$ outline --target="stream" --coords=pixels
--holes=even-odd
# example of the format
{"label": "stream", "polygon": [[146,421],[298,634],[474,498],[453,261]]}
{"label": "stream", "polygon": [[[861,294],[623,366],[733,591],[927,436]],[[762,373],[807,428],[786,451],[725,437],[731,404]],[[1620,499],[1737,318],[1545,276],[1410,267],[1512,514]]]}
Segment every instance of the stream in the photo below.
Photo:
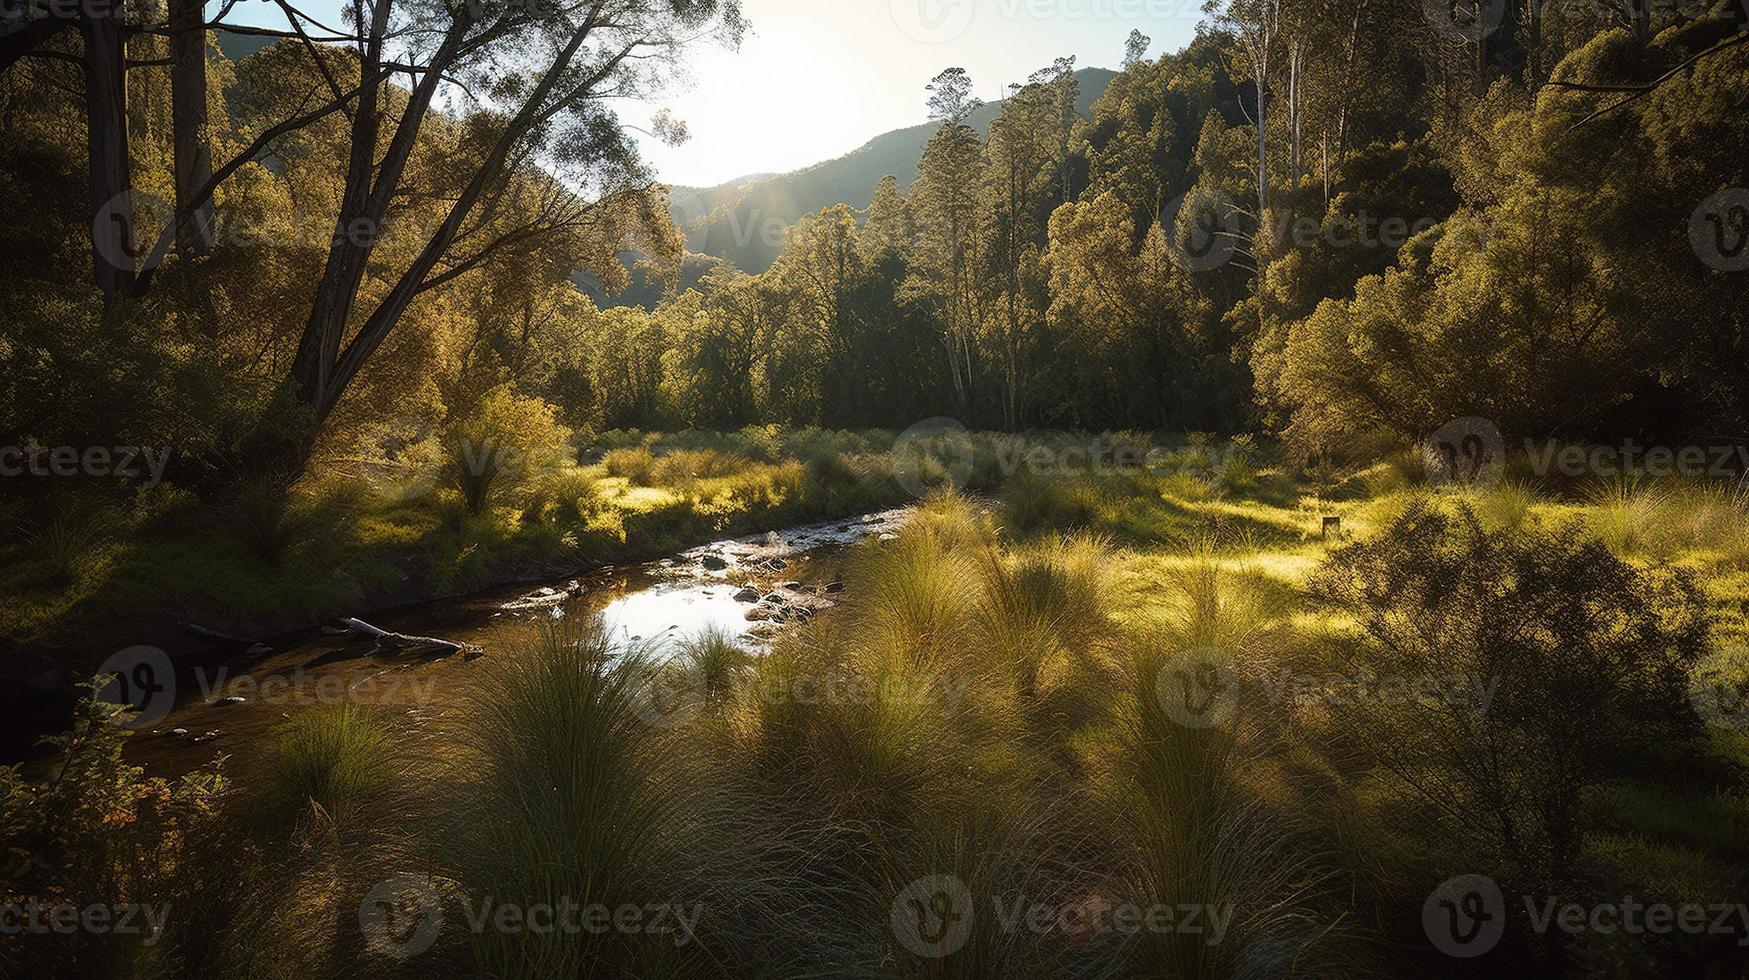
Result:
{"label": "stream", "polygon": [[[493,657],[532,632],[541,620],[601,613],[617,644],[637,645],[659,659],[672,654],[679,640],[716,627],[757,651],[788,621],[802,619],[837,600],[845,548],[861,539],[894,534],[909,514],[901,509],[706,543],[665,559],[634,565],[612,566],[536,587],[501,588],[365,616],[371,625],[396,633],[443,638],[475,649],[436,653],[394,648],[357,634],[330,629],[303,642],[206,671],[179,685],[174,707],[161,718],[143,716],[126,748],[127,760],[154,775],[174,776],[198,768],[222,753],[245,758],[287,720],[310,708],[343,703],[371,704],[400,714],[415,731],[436,732],[464,717]],[[249,773],[232,764],[227,773],[246,782]]]}

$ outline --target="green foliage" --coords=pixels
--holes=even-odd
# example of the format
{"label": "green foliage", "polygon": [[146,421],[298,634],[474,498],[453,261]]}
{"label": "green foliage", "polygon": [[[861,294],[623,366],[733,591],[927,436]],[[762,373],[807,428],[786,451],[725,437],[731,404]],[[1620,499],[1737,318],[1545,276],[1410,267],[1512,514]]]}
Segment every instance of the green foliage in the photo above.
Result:
{"label": "green foliage", "polygon": [[132,903],[151,910],[155,925],[139,915],[138,930],[35,934],[20,930],[0,953],[0,965],[8,969],[90,975],[110,973],[152,975],[174,971],[164,964],[179,946],[199,943],[195,921],[181,921],[170,911],[196,916],[205,905],[203,865],[221,866],[225,843],[219,813],[230,787],[218,762],[174,780],[147,776],[142,768],[127,763],[121,754],[130,734],[124,709],[98,699],[95,683],[85,690],[72,728],[44,740],[53,754],[43,775],[27,775],[19,765],[0,768],[0,855],[4,856],[0,901],[16,910],[32,899],[49,907]]}
{"label": "green foliage", "polygon": [[520,395],[510,386],[499,386],[487,392],[466,416],[454,422],[444,437],[446,454],[444,476],[449,486],[458,491],[469,513],[478,514],[497,501],[509,500],[533,483],[566,466],[571,459],[570,431],[558,423],[554,408],[539,399]]}
{"label": "green foliage", "polygon": [[[660,731],[646,720],[660,707],[649,698],[654,666],[640,651],[615,651],[601,623],[545,623],[525,646],[498,657],[465,740],[465,751],[457,766],[453,821],[442,842],[443,858],[467,893],[505,903],[604,903],[610,908],[677,898],[690,835],[711,829],[694,807],[698,787],[688,787],[679,759],[663,747]],[[472,938],[469,952],[475,968],[501,977],[609,972],[636,962],[637,948],[656,945],[622,933],[559,930],[510,934],[489,930]]]}
{"label": "green foliage", "polygon": [[1664,739],[1690,739],[1697,729],[1687,695],[1690,671],[1708,643],[1709,628],[1701,597],[1690,573],[1665,567],[1641,569],[1624,563],[1575,527],[1489,532],[1465,503],[1450,512],[1422,498],[1374,539],[1336,550],[1313,582],[1314,593],[1356,617],[1364,642],[1352,652],[1353,668],[1400,679],[1465,677],[1475,683],[1463,697],[1369,698],[1356,705],[1357,720],[1383,767],[1406,792],[1439,811],[1468,853],[1498,879],[1542,894],[1561,893],[1577,872],[1581,833],[1578,810],[1584,790],[1608,779],[1645,770],[1648,750]]}

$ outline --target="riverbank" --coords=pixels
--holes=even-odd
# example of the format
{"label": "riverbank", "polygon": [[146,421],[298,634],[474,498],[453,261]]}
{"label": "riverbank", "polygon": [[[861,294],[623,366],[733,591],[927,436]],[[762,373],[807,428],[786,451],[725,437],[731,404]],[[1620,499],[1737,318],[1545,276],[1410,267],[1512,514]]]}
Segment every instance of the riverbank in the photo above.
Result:
{"label": "riverbank", "polygon": [[[258,641],[278,651],[307,640],[324,623],[345,616],[370,617],[494,589],[545,583],[611,566],[655,560],[712,540],[878,511],[915,498],[891,473],[891,433],[753,432],[606,435],[586,453],[589,462],[545,466],[473,509],[440,471],[417,467],[361,474],[333,466],[281,495],[249,488],[235,499],[214,504],[165,486],[124,499],[69,495],[0,549],[0,587],[11,599],[0,612],[0,741],[5,759],[25,755],[39,735],[65,726],[75,683],[118,650],[142,645],[165,650],[182,672],[224,664]],[[190,635],[190,623],[224,636]]]}

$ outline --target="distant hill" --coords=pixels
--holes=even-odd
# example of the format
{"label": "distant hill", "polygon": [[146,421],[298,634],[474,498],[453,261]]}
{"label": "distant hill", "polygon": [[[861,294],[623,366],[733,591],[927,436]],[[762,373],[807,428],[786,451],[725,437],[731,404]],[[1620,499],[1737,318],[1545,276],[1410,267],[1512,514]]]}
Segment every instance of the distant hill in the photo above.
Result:
{"label": "distant hill", "polygon": [[[675,186],[671,194],[671,209],[677,225],[685,232],[689,255],[682,267],[679,289],[693,286],[720,259],[744,271],[757,274],[770,268],[780,252],[785,232],[804,215],[838,203],[866,209],[880,179],[892,173],[904,190],[914,181],[924,148],[938,127],[932,122],[880,134],[862,146],[838,158],[788,173],[747,175],[712,187]],[[599,304],[653,306],[663,297],[661,285],[647,282],[641,270],[634,268],[630,287],[616,296],[603,296],[593,276],[579,271],[572,279]],[[1116,73],[1102,68],[1084,68],[1075,73],[1079,83],[1078,112],[1085,117]],[[229,59],[238,60],[263,48],[276,38],[216,31],[216,43]],[[984,104],[968,121],[982,133],[1000,112],[1001,101]],[[633,267],[643,257],[630,252],[621,258]]]}
{"label": "distant hill", "polygon": [[[886,174],[893,174],[904,189],[914,181],[924,148],[938,127],[932,122],[881,134],[842,157],[786,174],[748,176],[710,188],[675,186],[671,204],[676,222],[686,234],[689,251],[727,259],[744,271],[757,274],[769,268],[781,250],[782,232],[802,216],[841,202],[860,209],[868,206],[875,186]],[[1085,117],[1116,73],[1107,69],[1089,68],[1076,72],[1079,83],[1078,111]],[[1001,102],[985,104],[969,122],[982,133],[999,113]]]}

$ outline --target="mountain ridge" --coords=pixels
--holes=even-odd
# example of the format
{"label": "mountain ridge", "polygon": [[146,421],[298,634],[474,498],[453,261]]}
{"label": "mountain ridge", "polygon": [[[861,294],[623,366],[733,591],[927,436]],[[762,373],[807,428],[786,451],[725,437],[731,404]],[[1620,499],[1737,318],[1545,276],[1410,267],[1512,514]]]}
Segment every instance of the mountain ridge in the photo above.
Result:
{"label": "mountain ridge", "polygon": [[[688,253],[726,260],[745,272],[757,274],[769,268],[781,250],[784,231],[805,215],[837,204],[866,209],[878,182],[890,173],[904,190],[914,181],[924,148],[939,124],[926,122],[876,135],[849,153],[796,170],[772,175],[748,175],[710,187],[671,186],[670,205],[676,225],[685,233]],[[1076,111],[1085,118],[1117,71],[1089,66],[1075,72],[1079,88]],[[983,134],[1001,111],[1002,100],[984,103],[967,122]]]}

